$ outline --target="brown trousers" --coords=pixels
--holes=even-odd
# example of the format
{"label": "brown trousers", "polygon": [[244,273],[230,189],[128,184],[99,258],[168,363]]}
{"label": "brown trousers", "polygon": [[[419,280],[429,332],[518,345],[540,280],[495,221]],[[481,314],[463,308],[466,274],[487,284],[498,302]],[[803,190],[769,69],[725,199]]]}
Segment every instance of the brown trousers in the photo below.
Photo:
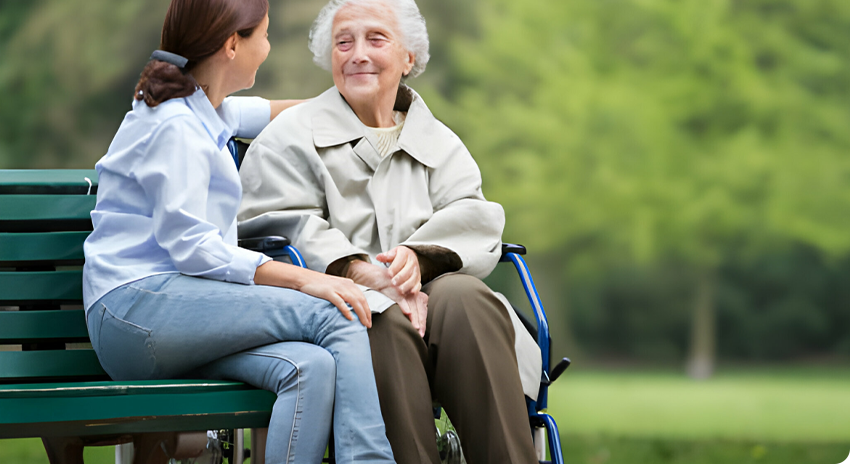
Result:
{"label": "brown trousers", "polygon": [[423,340],[397,306],[393,306],[383,313],[373,315],[373,326],[369,331],[373,362],[381,406],[388,437],[398,464],[440,463],[435,437],[432,399],[440,403],[457,429],[465,457],[470,464],[505,463],[536,463],[525,402],[516,362],[513,327],[504,307],[480,279],[464,275],[446,275],[424,286],[423,291],[429,295],[426,333]]}

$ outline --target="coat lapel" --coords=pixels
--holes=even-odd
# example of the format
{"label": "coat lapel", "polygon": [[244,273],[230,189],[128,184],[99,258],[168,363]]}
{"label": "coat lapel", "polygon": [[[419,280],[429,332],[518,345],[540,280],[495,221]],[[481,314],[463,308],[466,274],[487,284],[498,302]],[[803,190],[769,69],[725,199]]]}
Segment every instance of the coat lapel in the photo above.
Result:
{"label": "coat lapel", "polygon": [[[354,142],[354,153],[375,170],[382,159],[368,138],[366,128],[334,86],[316,98],[316,103],[320,103],[321,107],[312,117],[313,139],[316,148],[324,148]],[[407,117],[399,139],[399,147],[420,163],[432,168],[440,163],[440,157],[452,152],[448,144],[455,141],[448,140],[443,133],[446,129],[431,113],[420,96],[413,90],[405,85],[401,85],[398,91],[395,108],[399,111],[407,111]]]}

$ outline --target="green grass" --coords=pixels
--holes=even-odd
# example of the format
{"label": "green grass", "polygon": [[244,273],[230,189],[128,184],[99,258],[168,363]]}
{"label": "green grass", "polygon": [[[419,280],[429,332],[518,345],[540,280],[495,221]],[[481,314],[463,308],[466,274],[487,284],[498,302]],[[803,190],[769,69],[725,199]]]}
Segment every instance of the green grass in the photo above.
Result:
{"label": "green grass", "polygon": [[[846,444],[751,442],[720,440],[690,440],[633,438],[602,435],[584,435],[562,434],[564,456],[569,464],[751,464],[836,464],[843,461],[850,450],[850,443]],[[48,464],[39,439],[18,440],[0,440],[0,462],[15,464]],[[114,462],[114,452],[112,447],[86,448],[85,458],[86,464],[110,464]]]}
{"label": "green grass", "polygon": [[811,443],[850,443],[850,371],[840,371],[795,369],[782,371],[760,370],[740,370],[719,374],[707,381],[694,381],[678,373],[612,372],[568,372],[550,390],[550,412],[558,420],[562,433],[645,438],[735,440]]}
{"label": "green grass", "polygon": [[[40,438],[28,438],[26,439],[10,439],[0,440],[0,462],[11,464],[50,464],[46,455]],[[115,460],[115,454],[114,447],[110,446],[102,447],[87,447],[84,451],[84,459],[87,464],[114,464]]]}
{"label": "green grass", "polygon": [[844,444],[804,443],[793,443],[762,441],[705,440],[660,439],[636,438],[602,435],[582,435],[562,434],[564,457],[569,464],[832,464],[837,464],[846,459],[850,450],[850,441]]}
{"label": "green grass", "polygon": [[[628,372],[594,371],[571,368],[550,390],[550,412],[557,420],[561,430],[565,457],[570,464],[745,464],[749,463],[792,464],[839,464],[850,454],[850,370],[808,369],[739,369],[720,373],[710,381],[696,382],[674,372]],[[0,440],[0,463],[25,464],[48,464],[39,438],[18,440]],[[106,464],[114,462],[113,447],[86,448],[87,464]]]}

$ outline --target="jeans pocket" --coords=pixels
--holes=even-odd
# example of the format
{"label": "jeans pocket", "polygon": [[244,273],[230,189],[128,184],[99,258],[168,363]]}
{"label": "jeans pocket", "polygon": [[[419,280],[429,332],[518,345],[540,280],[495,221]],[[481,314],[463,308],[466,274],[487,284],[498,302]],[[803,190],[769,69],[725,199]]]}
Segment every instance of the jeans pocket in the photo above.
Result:
{"label": "jeans pocket", "polygon": [[101,324],[99,342],[95,348],[102,366],[113,380],[141,380],[153,378],[156,365],[155,346],[151,330],[120,318],[115,315],[105,304],[101,303],[104,310],[103,318]]}

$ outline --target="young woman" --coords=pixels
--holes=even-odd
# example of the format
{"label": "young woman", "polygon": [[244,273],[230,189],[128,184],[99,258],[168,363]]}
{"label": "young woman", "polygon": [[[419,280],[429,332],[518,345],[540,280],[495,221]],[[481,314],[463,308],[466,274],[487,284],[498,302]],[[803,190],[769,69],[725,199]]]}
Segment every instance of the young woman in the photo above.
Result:
{"label": "young woman", "polygon": [[187,377],[239,380],[278,394],[269,427],[266,460],[275,463],[320,463],[333,419],[337,462],[394,462],[381,417],[366,331],[372,319],[364,295],[351,281],[276,262],[263,255],[236,247],[236,216],[242,194],[238,172],[224,144],[232,135],[253,138],[277,113],[294,102],[224,97],[253,85],[256,72],[269,53],[267,0],[173,0],[166,15],[160,46],[142,72],[131,111],[126,116],[105,156],[97,164],[99,183],[97,205],[92,214],[94,229],[85,243],[84,298],[91,341],[105,370],[115,380]]}

